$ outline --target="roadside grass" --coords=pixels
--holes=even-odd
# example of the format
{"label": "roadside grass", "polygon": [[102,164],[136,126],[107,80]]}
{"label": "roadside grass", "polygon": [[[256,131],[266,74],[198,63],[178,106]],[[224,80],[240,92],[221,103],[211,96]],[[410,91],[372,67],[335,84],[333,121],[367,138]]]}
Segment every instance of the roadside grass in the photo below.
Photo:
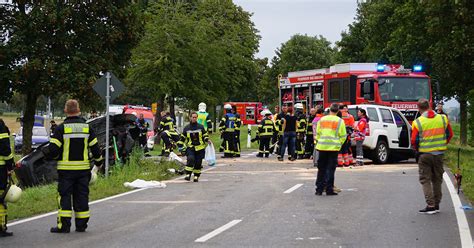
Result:
{"label": "roadside grass", "polygon": [[[256,142],[251,143],[251,147],[247,148],[248,127],[246,125],[242,127],[240,137],[241,145],[241,149],[242,151],[249,150],[254,150],[258,149],[259,144]],[[218,132],[212,132],[214,133],[210,134],[210,138],[217,152],[219,151],[219,148],[222,143],[222,139],[220,137],[220,133]],[[148,154],[153,156],[157,156],[161,154],[162,147],[162,143],[158,144],[160,145],[156,144],[155,145],[152,151],[148,152]],[[251,138],[254,138],[256,135],[257,126],[252,126],[251,131]]]}
{"label": "roadside grass", "polygon": [[[162,181],[167,180],[175,176],[175,174],[167,172],[169,168],[179,169],[177,164],[169,162],[158,162],[148,159],[143,159],[143,153],[139,151],[134,151],[131,155],[129,161],[123,166],[119,166],[112,168],[108,179],[100,175],[95,184],[91,185],[90,190],[90,201],[100,199],[132,190],[124,187],[122,183],[131,182],[137,179]],[[52,211],[57,210],[57,183],[23,189],[23,194],[21,199],[16,203],[8,205],[8,217],[10,222],[13,220],[32,216]]]}
{"label": "roadside grass", "polygon": [[461,170],[462,178],[462,190],[467,199],[472,203],[474,199],[474,148],[469,146],[461,146],[459,140],[460,128],[459,124],[451,123],[454,134],[453,138],[448,146],[448,150],[445,155],[445,163],[451,170],[453,174],[457,171],[458,155],[458,149],[460,148],[461,150],[459,158],[459,162]]}

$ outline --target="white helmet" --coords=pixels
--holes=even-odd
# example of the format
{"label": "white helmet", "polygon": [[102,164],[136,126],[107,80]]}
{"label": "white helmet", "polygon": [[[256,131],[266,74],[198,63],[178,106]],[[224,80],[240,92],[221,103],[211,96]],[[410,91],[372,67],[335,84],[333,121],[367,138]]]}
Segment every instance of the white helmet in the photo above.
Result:
{"label": "white helmet", "polygon": [[6,202],[13,203],[17,202],[20,199],[22,192],[21,188],[13,184],[9,187],[7,194],[6,192],[6,194],[4,199]]}
{"label": "white helmet", "polygon": [[233,109],[231,108],[233,107],[229,104],[225,104],[224,107],[224,109],[229,110]]}
{"label": "white helmet", "polygon": [[271,115],[272,113],[267,109],[266,109],[262,111],[261,114],[262,115],[266,116],[267,115]]}
{"label": "white helmet", "polygon": [[207,107],[205,103],[201,102],[198,106],[198,110],[201,112],[205,112],[206,111],[206,107]]}
{"label": "white helmet", "polygon": [[294,105],[295,109],[303,109],[304,108],[302,103],[297,103]]}

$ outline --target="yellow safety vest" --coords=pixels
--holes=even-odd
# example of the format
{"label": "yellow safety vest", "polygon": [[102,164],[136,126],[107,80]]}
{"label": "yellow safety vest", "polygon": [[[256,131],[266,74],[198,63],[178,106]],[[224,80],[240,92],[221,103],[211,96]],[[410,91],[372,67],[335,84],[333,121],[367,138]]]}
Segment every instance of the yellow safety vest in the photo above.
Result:
{"label": "yellow safety vest", "polygon": [[339,151],[346,138],[346,130],[344,122],[341,118],[331,115],[322,117],[318,122],[316,132],[317,132],[316,139],[317,142],[316,149],[322,151]]}
{"label": "yellow safety vest", "polygon": [[414,125],[419,131],[419,152],[426,153],[430,152],[443,151],[447,150],[447,143],[446,130],[448,121],[446,116],[441,114],[436,114],[434,118],[428,118],[423,115],[415,120]]}
{"label": "yellow safety vest", "polygon": [[275,128],[274,124],[272,120],[268,118],[266,118],[262,120],[258,127],[257,134],[260,137],[269,137],[273,136],[273,135]]}
{"label": "yellow safety vest", "polygon": [[[0,156],[0,166],[1,166],[5,165],[7,160],[13,159],[14,155],[12,151],[8,156]],[[0,139],[10,139],[10,135],[7,133],[0,133]]]}
{"label": "yellow safety vest", "polygon": [[[58,140],[53,138],[49,141],[55,144],[59,146],[59,147],[63,146],[63,152],[61,158],[58,162],[57,167],[58,170],[86,170],[90,169],[89,151],[89,147],[94,145],[98,142],[96,138],[89,143],[89,125],[84,123],[69,123],[64,125],[63,144]],[[83,140],[84,144],[82,151],[71,151],[70,147],[71,139],[79,140]],[[70,152],[82,152],[81,160],[70,160]]]}

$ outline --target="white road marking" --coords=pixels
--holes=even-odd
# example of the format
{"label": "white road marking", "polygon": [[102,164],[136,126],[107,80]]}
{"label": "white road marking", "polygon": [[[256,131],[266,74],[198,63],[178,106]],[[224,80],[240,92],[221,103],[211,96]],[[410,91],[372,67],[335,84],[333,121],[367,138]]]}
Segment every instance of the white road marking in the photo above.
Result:
{"label": "white road marking", "polygon": [[289,189],[282,193],[288,194],[294,191],[302,186],[304,184],[297,184],[295,185]]}
{"label": "white road marking", "polygon": [[[36,216],[24,219],[7,224],[7,228],[13,226],[32,221],[46,217],[57,214],[57,211],[52,211],[54,212],[51,212]],[[110,200],[127,195],[139,192],[147,189],[148,188],[143,188],[141,189],[137,189],[119,194],[91,202],[90,201],[89,205],[93,205],[102,202]],[[169,182],[178,181],[176,180],[184,179],[185,176],[181,176],[174,179],[168,181]],[[215,169],[217,167],[211,167],[209,168],[202,171],[203,172],[204,172]],[[168,182],[167,181],[163,181],[166,182]]]}
{"label": "white road marking", "polygon": [[210,239],[229,229],[242,221],[243,220],[232,220],[232,221],[224,225],[209,233],[195,240],[195,242],[199,242],[200,243],[205,242]]}
{"label": "white road marking", "polygon": [[181,204],[194,203],[198,203],[203,201],[114,201],[112,202],[119,203],[123,203],[140,204]]}
{"label": "white road marking", "polygon": [[448,173],[444,173],[443,178],[449,190],[450,194],[453,204],[456,216],[460,235],[461,243],[461,247],[465,248],[466,247],[473,248],[473,243],[471,233],[464,210],[460,208],[462,207],[461,201],[458,195],[453,182],[447,174]]}

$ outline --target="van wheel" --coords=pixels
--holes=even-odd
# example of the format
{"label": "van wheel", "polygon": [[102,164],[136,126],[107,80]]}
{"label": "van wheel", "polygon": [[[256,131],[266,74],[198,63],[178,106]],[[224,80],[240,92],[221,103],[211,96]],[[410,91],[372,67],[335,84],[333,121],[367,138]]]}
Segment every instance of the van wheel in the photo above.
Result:
{"label": "van wheel", "polygon": [[377,143],[375,150],[374,149],[373,154],[374,162],[377,164],[383,164],[387,163],[389,156],[389,149],[386,141],[382,140],[379,140]]}

